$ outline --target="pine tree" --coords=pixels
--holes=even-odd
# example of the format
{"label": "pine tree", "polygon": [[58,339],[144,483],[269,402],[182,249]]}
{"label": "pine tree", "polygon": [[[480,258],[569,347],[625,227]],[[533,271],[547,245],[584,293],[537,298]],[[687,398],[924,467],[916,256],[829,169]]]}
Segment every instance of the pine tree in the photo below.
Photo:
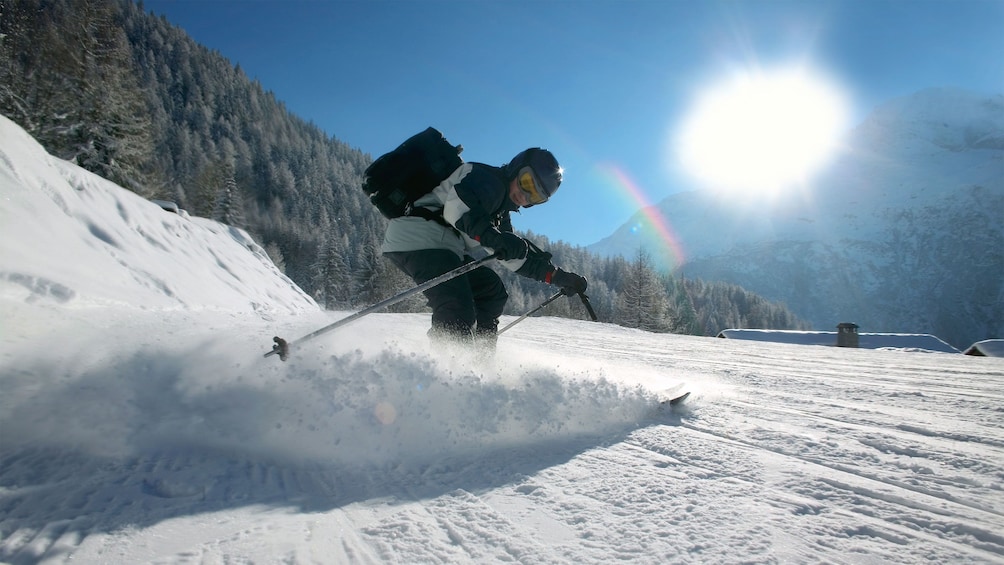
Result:
{"label": "pine tree", "polygon": [[45,2],[37,0],[7,0],[2,7],[0,77],[5,86],[0,89],[0,107],[44,145],[50,152],[145,196],[151,196],[162,189],[152,166],[152,126],[144,94],[139,84],[129,45],[115,5],[105,0],[54,0]]}
{"label": "pine tree", "polygon": [[37,66],[38,49],[29,49],[32,38],[39,38],[39,25],[35,22],[38,12],[35,2],[4,0],[0,0],[0,113],[20,124],[27,132],[35,134],[38,130],[29,89],[26,88],[30,69]]}
{"label": "pine tree", "polygon": [[385,292],[384,285],[386,281],[381,279],[384,270],[383,259],[375,243],[370,243],[365,246],[363,255],[353,274],[354,292],[354,297],[363,304],[373,304],[384,298]]}
{"label": "pine tree", "polygon": [[352,286],[352,280],[348,263],[345,255],[346,241],[336,233],[332,232],[328,238],[322,258],[322,276],[321,287],[323,292],[325,308],[330,310],[345,309],[351,306]]}
{"label": "pine tree", "polygon": [[693,302],[687,290],[687,284],[685,280],[678,280],[670,278],[667,282],[667,293],[671,302],[672,322],[671,332],[683,334],[701,335],[701,330]]}
{"label": "pine tree", "polygon": [[281,272],[285,273],[285,262],[282,253],[277,244],[273,242],[265,246],[265,252],[279,270]]}
{"label": "pine tree", "polygon": [[620,291],[616,305],[616,319],[620,325],[651,331],[661,332],[667,331],[669,324],[667,319],[668,303],[664,289],[652,267],[651,257],[645,249],[639,249],[634,262],[630,264],[621,281]]}
{"label": "pine tree", "polygon": [[232,175],[226,177],[226,179],[213,213],[213,219],[231,226],[239,228],[246,227],[243,195]]}
{"label": "pine tree", "polygon": [[222,192],[226,186],[229,167],[221,162],[213,162],[205,165],[195,178],[193,183],[194,187],[185,206],[194,215],[204,217],[212,217],[217,205],[221,198]]}
{"label": "pine tree", "polygon": [[147,196],[153,195],[159,187],[150,185],[151,178],[147,168],[153,150],[150,121],[143,94],[139,87],[125,34],[116,21],[111,6],[99,0],[81,0],[80,4],[86,23],[87,32],[76,39],[81,47],[76,64],[79,74],[78,79],[84,95],[91,102],[83,107],[77,124],[70,130],[68,138],[76,154],[73,158],[79,165],[137,193]]}

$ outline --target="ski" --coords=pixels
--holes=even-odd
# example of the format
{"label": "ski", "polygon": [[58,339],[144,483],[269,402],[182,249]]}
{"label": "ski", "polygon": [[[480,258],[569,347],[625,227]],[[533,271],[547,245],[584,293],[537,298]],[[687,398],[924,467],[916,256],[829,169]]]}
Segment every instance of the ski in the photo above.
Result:
{"label": "ski", "polygon": [[673,398],[667,401],[665,401],[661,404],[667,405],[673,407],[677,406],[681,404],[690,396],[691,392],[688,392]]}
{"label": "ski", "polygon": [[690,391],[674,396],[665,400],[660,401],[656,408],[655,413],[658,414],[663,414],[672,413],[679,409],[682,404],[688,399],[691,393]]}

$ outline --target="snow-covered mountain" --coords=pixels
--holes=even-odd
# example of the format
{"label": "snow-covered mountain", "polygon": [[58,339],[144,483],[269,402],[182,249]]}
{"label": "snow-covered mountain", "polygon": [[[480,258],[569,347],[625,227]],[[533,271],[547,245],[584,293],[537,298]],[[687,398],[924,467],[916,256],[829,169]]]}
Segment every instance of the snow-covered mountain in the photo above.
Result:
{"label": "snow-covered mountain", "polygon": [[659,250],[666,247],[648,218],[661,216],[682,247],[686,262],[678,270],[685,276],[736,283],[773,300],[781,301],[820,329],[833,329],[839,321],[856,322],[864,331],[933,333],[961,348],[984,338],[1004,335],[1004,187],[1004,96],[986,97],[953,89],[931,89],[882,105],[849,135],[843,154],[812,185],[776,201],[721,197],[708,190],[673,194],[652,210],[641,211],[612,235],[589,248],[597,253],[631,256],[644,245],[663,266],[674,267]]}
{"label": "snow-covered mountain", "polygon": [[[207,220],[175,215],[72,165],[54,159],[10,122],[0,117],[0,563],[264,563],[779,563],[989,563],[1004,560],[1004,430],[1000,417],[1004,359],[776,344],[647,333],[601,323],[530,317],[503,335],[493,361],[446,349],[429,350],[426,314],[373,314],[297,349],[288,363],[262,356],[274,334],[295,338],[347,314],[322,312],[271,265],[244,233]],[[694,391],[686,412],[656,413],[657,401],[683,388]]]}

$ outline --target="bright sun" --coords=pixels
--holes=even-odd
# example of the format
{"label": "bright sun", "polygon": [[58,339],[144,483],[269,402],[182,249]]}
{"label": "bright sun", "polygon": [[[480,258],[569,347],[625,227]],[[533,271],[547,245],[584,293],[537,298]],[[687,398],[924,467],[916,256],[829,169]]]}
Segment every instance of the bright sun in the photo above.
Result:
{"label": "bright sun", "polygon": [[719,189],[773,193],[805,180],[825,164],[834,153],[847,122],[847,106],[840,91],[823,79],[802,69],[740,74],[708,89],[700,96],[684,123],[677,140],[679,158],[686,170],[702,183]]}

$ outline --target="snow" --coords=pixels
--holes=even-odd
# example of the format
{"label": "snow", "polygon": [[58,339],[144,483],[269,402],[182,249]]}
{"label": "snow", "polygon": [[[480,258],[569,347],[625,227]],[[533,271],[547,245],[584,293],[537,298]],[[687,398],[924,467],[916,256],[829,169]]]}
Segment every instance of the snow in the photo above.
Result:
{"label": "snow", "polygon": [[[450,348],[430,348],[425,335],[428,315],[374,314],[301,346],[286,363],[264,355],[274,334],[293,339],[349,314],[323,312],[278,272],[244,233],[203,219],[181,217],[49,156],[10,122],[0,118],[0,561],[11,563],[489,563],[764,563],[791,562],[880,563],[1004,562],[1004,391],[1004,359],[804,346],[647,333],[600,323],[547,318],[528,318],[502,336],[494,360]],[[657,402],[682,390],[694,391],[681,413],[658,412]]]}

